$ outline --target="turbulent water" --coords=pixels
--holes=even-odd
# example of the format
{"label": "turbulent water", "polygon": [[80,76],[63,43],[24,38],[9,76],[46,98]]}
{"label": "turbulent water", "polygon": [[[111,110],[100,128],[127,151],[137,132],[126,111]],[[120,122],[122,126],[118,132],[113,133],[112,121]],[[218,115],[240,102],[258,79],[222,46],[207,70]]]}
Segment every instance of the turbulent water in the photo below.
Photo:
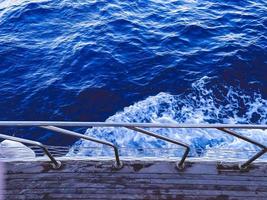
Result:
{"label": "turbulent water", "polygon": [[[263,0],[252,1],[248,0],[241,1],[231,0],[224,1],[210,0],[139,0],[134,1],[108,0],[86,1],[60,0],[0,0],[0,120],[55,120],[133,122],[212,123],[222,123],[267,124],[267,1]],[[191,156],[209,156],[210,149],[236,149],[240,152],[247,150],[256,150],[255,147],[214,130],[178,130],[156,129],[157,133],[181,140],[192,146]],[[101,128],[87,129],[86,134],[111,141],[121,147],[137,150],[133,153],[142,156],[155,155],[165,155],[163,149],[176,147],[167,143],[123,129]],[[0,129],[6,133],[36,139],[51,144],[71,145],[75,141],[70,138],[38,130],[26,130]],[[83,141],[77,141],[72,147],[69,155],[90,155],[98,154],[105,155],[111,152],[106,148],[96,151],[92,149],[96,145]],[[266,144],[267,131],[239,131]],[[127,155],[132,153],[122,150],[121,154]],[[145,151],[147,147],[154,148],[154,151]],[[174,155],[180,154],[173,150]]]}

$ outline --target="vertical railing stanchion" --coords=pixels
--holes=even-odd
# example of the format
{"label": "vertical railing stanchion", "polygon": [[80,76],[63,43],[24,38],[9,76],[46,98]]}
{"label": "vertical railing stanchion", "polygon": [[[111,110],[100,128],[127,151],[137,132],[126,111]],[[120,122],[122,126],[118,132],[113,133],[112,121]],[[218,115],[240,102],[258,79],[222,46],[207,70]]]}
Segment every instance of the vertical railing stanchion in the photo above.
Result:
{"label": "vertical railing stanchion", "polygon": [[78,138],[84,139],[89,141],[105,145],[112,147],[114,151],[115,159],[115,165],[114,163],[115,168],[119,169],[122,168],[123,165],[121,161],[120,161],[118,149],[115,145],[109,142],[101,140],[91,137],[72,131],[57,127],[53,126],[40,126],[40,128],[46,129],[52,131],[63,134]]}
{"label": "vertical railing stanchion", "polygon": [[177,163],[177,167],[178,169],[182,169],[184,168],[184,164],[185,160],[188,155],[190,151],[190,149],[189,145],[186,144],[176,140],[171,139],[167,137],[159,135],[143,129],[135,127],[125,127],[125,128],[141,133],[157,138],[174,144],[181,146],[185,148],[186,148],[186,149],[183,155],[181,161]]}
{"label": "vertical railing stanchion", "polygon": [[250,164],[261,156],[266,153],[267,149],[267,147],[264,145],[260,143],[259,143],[256,141],[242,135],[240,135],[234,131],[224,128],[218,128],[218,130],[220,130],[233,136],[243,140],[247,142],[251,143],[257,146],[262,149],[261,151],[256,154],[251,158],[243,164],[242,164],[238,167],[241,169],[246,169]]}

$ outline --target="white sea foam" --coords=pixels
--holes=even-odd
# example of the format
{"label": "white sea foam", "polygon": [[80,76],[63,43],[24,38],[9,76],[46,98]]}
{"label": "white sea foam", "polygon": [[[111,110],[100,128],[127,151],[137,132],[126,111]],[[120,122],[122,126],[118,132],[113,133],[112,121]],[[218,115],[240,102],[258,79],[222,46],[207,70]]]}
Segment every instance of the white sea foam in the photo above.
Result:
{"label": "white sea foam", "polygon": [[[206,86],[210,79],[209,77],[204,77],[192,85],[192,91],[187,94],[173,95],[163,92],[127,107],[122,111],[117,113],[106,120],[108,122],[149,122],[172,123],[191,123],[195,124],[202,123],[230,123],[234,124],[241,123],[250,123],[267,124],[267,100],[262,99],[260,95],[256,93],[250,96],[245,94],[239,90],[231,87],[225,87],[217,90],[213,88],[208,90]],[[190,145],[191,149],[190,155],[195,157],[204,156],[211,157],[215,155],[223,157],[229,157],[228,149],[235,150],[235,155],[231,151],[230,155],[240,158],[247,157],[259,149],[250,144],[214,129],[148,129],[154,132],[175,139],[179,140]],[[86,131],[86,135],[92,136],[110,141],[120,147],[126,147],[121,150],[121,155],[150,156],[180,156],[183,151],[172,144],[122,128],[91,128]],[[100,145],[82,140],[75,143],[68,154],[72,156],[79,155],[111,155],[112,151],[108,148],[93,148]],[[267,130],[238,130],[238,132],[267,145]],[[164,149],[172,149],[165,152]]]}

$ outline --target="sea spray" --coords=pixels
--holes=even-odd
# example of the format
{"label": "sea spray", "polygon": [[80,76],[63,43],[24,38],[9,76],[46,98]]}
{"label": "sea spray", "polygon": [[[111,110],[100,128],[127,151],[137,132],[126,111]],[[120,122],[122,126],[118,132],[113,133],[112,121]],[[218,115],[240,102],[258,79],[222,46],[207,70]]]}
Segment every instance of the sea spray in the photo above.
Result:
{"label": "sea spray", "polygon": [[[224,86],[219,89],[218,87],[207,87],[213,78],[206,76],[192,84],[192,91],[179,95],[173,95],[163,92],[145,99],[125,108],[123,110],[108,118],[105,122],[140,122],[163,123],[173,123],[210,124],[214,123],[235,124],[245,123],[252,124],[266,124],[267,120],[267,100],[263,99],[260,94],[256,93],[252,96],[248,95],[243,91],[238,88],[228,87]],[[218,130],[214,129],[167,129],[163,128],[151,129],[147,130],[181,141],[190,145],[191,148],[190,157],[199,157],[203,156],[210,157],[215,157],[214,150],[216,150],[216,155],[225,158],[229,158],[229,156],[235,156],[239,158],[245,158],[258,151],[257,147]],[[148,136],[123,128],[91,128],[86,131],[87,135],[103,139],[112,142],[122,149],[120,153],[125,156],[155,156],[159,157],[174,156],[182,156],[183,150],[176,145]],[[89,155],[111,155],[112,151],[108,148],[94,148],[102,146],[82,140],[81,140],[74,144],[69,153],[72,157],[76,155],[82,156]],[[267,130],[237,130],[238,133],[243,134],[264,144],[267,144]]]}

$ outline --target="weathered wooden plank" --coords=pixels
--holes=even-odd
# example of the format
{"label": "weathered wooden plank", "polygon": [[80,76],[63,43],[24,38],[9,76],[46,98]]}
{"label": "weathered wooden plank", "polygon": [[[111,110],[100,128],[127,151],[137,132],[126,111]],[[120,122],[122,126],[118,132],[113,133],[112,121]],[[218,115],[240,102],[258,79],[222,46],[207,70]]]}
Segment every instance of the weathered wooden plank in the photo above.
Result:
{"label": "weathered wooden plank", "polygon": [[[201,174],[197,174],[177,173],[173,174],[165,173],[135,173],[131,172],[127,173],[123,173],[119,171],[115,172],[111,172],[93,173],[86,173],[82,172],[78,173],[75,173],[75,177],[78,178],[97,178],[95,177],[102,178],[108,177],[110,178],[114,178],[118,177],[130,179],[134,178],[135,179],[141,178],[152,179],[163,179],[161,178],[170,179],[188,179],[192,180],[196,179],[215,180],[228,180],[251,181],[267,181],[267,177],[265,176],[247,176],[243,175],[241,176],[235,175],[231,175],[231,176],[223,174],[223,173],[218,175],[210,174],[203,175]],[[6,176],[6,180],[19,180],[23,179],[25,180],[29,179],[34,180],[54,180],[56,176],[59,179],[68,179],[73,177],[73,173],[71,172],[45,173],[35,173],[7,174]]]}
{"label": "weathered wooden plank", "polygon": [[130,161],[124,161],[124,167],[119,170],[112,167],[113,161],[98,161],[68,160],[62,162],[63,166],[60,170],[54,170],[45,162],[10,162],[6,164],[7,171],[6,178],[6,199],[92,199],[112,199],[113,197],[117,199],[176,199],[206,199],[242,199],[250,197],[253,199],[267,199],[267,164],[256,164],[247,171],[240,172],[236,166],[228,165],[217,167],[217,163],[213,162],[187,162],[187,166],[184,170],[180,171],[176,168],[175,162],[171,161],[140,161],[136,160]]}
{"label": "weathered wooden plank", "polygon": [[[159,185],[153,184],[148,185],[146,184],[138,184],[118,185],[102,183],[95,183],[93,184],[86,185],[82,184],[75,184],[75,188],[73,189],[82,190],[90,189],[95,190],[100,190],[101,188],[101,192],[105,192],[106,190],[110,189],[118,191],[118,190],[122,190],[126,191],[128,189],[140,189],[141,186],[143,191],[144,190],[149,190],[153,191],[160,190],[183,190],[216,190],[233,191],[237,191],[260,192],[267,192],[266,187],[256,186],[240,186],[218,185],[188,185],[190,184],[182,185],[174,185],[172,186],[163,184]],[[72,187],[59,187],[55,184],[52,184],[51,187],[35,187],[37,188],[29,187],[23,187],[7,188],[7,192],[11,193],[13,191],[17,191],[14,193],[24,193],[28,191],[37,191],[48,190],[52,191],[57,190],[61,191],[66,189],[70,189],[72,191],[74,186]]]}
{"label": "weathered wooden plank", "polygon": [[[159,195],[161,194],[147,195],[138,194],[132,195],[105,195],[94,194],[86,195],[65,195],[62,199],[62,196],[56,196],[48,194],[44,195],[33,195],[29,196],[21,195],[17,195],[14,199],[14,196],[7,196],[7,199],[18,200],[39,200],[43,199],[64,200],[72,199],[70,200],[89,199],[109,199],[107,200],[114,199],[125,199],[125,200],[129,199],[142,200],[142,199],[149,200],[149,199],[156,200],[171,200],[169,199],[178,200],[195,200],[196,196],[173,195]],[[199,196],[198,195],[197,200],[240,200],[249,199],[266,200],[266,198],[264,197],[259,197],[255,198],[254,196],[247,196],[246,198],[242,197],[234,197],[223,195],[219,195],[217,196]]]}
{"label": "weathered wooden plank", "polygon": [[75,194],[70,193],[60,194],[53,194],[49,193],[39,194],[14,195],[7,195],[8,198],[13,200],[18,199],[60,199],[58,198],[64,199],[68,198],[79,199],[92,199],[92,197],[94,197],[108,199],[114,198],[119,199],[163,199],[167,197],[169,198],[167,199],[185,199],[186,197],[190,197],[195,199],[199,199],[199,197],[204,196],[208,198],[206,199],[212,199],[216,198],[223,199],[229,199],[230,197],[234,199],[255,199],[259,198],[261,199],[265,197],[263,196],[257,196],[257,194],[253,193],[252,192],[249,196],[246,192],[243,196],[237,196],[236,197],[234,193],[225,193],[220,191],[212,192],[208,191],[202,192],[204,191],[198,192],[200,191],[192,192],[190,189],[189,191],[185,190],[181,190],[179,193],[173,194],[161,194],[160,192],[153,194],[143,194],[145,193],[140,194],[136,193],[123,193],[125,194],[115,193],[99,194],[95,193],[89,194],[79,194],[75,193]]}
{"label": "weathered wooden plank", "polygon": [[[49,189],[49,193],[54,193],[58,194],[63,193],[63,194],[68,193],[80,193],[84,194],[91,193],[99,193],[97,194],[107,193],[111,194],[115,192],[116,193],[146,193],[146,194],[153,193],[158,190],[161,194],[178,194],[177,190],[199,190],[204,191],[208,190],[213,191],[240,191],[244,192],[236,195],[237,196],[242,196],[246,191],[246,195],[257,192],[257,194],[267,194],[266,187],[261,187],[255,186],[247,187],[219,185],[178,185],[171,186],[162,184],[163,185],[153,185],[155,184],[148,185],[140,184],[142,185],[135,184],[131,184],[120,186],[122,185],[117,185],[104,184],[97,183],[95,184],[90,184],[85,187],[80,187],[80,185],[76,185],[76,187],[56,187],[56,186],[49,188],[16,188],[10,188],[5,191],[5,194],[32,194],[41,193],[39,194],[46,193]],[[257,195],[260,196],[262,195]]]}
{"label": "weathered wooden plank", "polygon": [[78,188],[81,189],[92,188],[96,190],[101,190],[101,192],[106,189],[111,189],[118,190],[122,189],[125,190],[129,188],[132,189],[140,189],[138,188],[142,187],[142,189],[147,190],[157,191],[174,189],[177,190],[183,189],[192,190],[208,190],[212,191],[214,190],[233,191],[240,192],[238,191],[255,192],[261,193],[265,195],[266,191],[266,187],[258,186],[247,186],[243,185],[243,186],[220,185],[198,185],[188,184],[184,185],[150,184],[126,184],[124,185],[120,184],[96,183],[88,183],[86,186],[86,183],[73,183],[71,188],[71,184],[63,185],[62,185],[58,183],[49,183],[49,186],[47,187],[43,184],[36,183],[36,187],[24,187],[20,185],[22,184],[15,184],[10,187],[7,188],[7,191],[16,189],[19,190],[33,190],[37,189],[37,191],[41,189],[51,190],[55,188],[59,189],[65,189],[67,188],[72,189],[72,187]]}
{"label": "weathered wooden plank", "polygon": [[[35,180],[31,181],[22,181],[29,186],[22,186],[25,187],[35,187],[33,184],[41,186],[44,185],[44,187],[48,184],[52,185],[55,184],[59,184],[59,182],[62,187],[68,187],[77,182],[80,184],[84,184],[85,185],[89,183],[103,182],[105,183],[114,184],[118,183],[121,185],[126,185],[132,182],[139,184],[156,184],[177,185],[187,184],[198,185],[228,185],[249,186],[254,186],[254,185],[267,187],[267,182],[263,181],[250,181],[228,180],[213,180],[197,179],[193,180],[185,179],[134,179],[125,179],[120,177],[111,179],[109,177],[101,178],[92,178],[88,179],[84,178],[77,178],[73,177],[73,178],[66,179],[60,180],[61,179],[56,180],[38,181]],[[13,180],[9,180],[7,183],[7,188],[11,185],[21,184],[21,181]]]}
{"label": "weathered wooden plank", "polygon": [[125,184],[129,182],[133,181],[137,183],[147,183],[145,184],[151,183],[158,184],[162,183],[169,184],[185,184],[189,183],[196,184],[223,184],[227,183],[227,185],[247,185],[251,186],[252,185],[267,186],[267,182],[266,179],[256,179],[252,178],[244,179],[238,179],[238,177],[234,177],[232,180],[230,176],[225,178],[223,177],[189,177],[171,178],[162,176],[159,178],[155,177],[151,178],[144,176],[143,178],[141,177],[134,178],[134,176],[129,177],[125,176],[120,176],[119,174],[116,176],[105,176],[107,177],[102,176],[98,177],[99,176],[91,177],[81,177],[77,175],[77,177],[69,176],[65,177],[59,176],[54,178],[49,176],[47,178],[46,175],[32,178],[22,179],[9,179],[5,181],[9,184],[23,182],[21,181],[30,183],[46,181],[44,182],[58,182],[56,181],[65,182],[69,182],[73,180],[73,179],[78,180],[82,182],[93,182],[104,181],[107,183],[111,183],[115,182],[120,181],[121,184]]}
{"label": "weathered wooden plank", "polygon": [[[188,174],[199,174],[200,171],[202,171],[202,175],[206,175],[211,174],[215,175],[222,174],[243,176],[241,175],[250,176],[263,176],[267,177],[267,173],[266,164],[260,164],[254,165],[248,170],[250,171],[240,172],[236,165],[233,167],[217,168],[217,163],[213,162],[203,162],[197,163],[188,162],[186,168],[181,171],[177,170],[175,162],[171,161],[165,161],[167,162],[159,161],[154,162],[150,161],[146,162],[142,161],[141,163],[138,161],[124,161],[124,167],[118,172],[125,173],[163,173],[174,174],[179,173],[184,174],[185,172]],[[79,161],[76,160],[72,161],[62,161],[62,167],[60,170],[56,170],[52,169],[49,163],[45,162],[10,162],[6,164],[7,168],[7,174],[18,173],[31,173],[29,174],[46,172],[55,173],[62,172],[67,173],[65,172],[75,173],[73,172],[82,173],[95,173],[110,172],[114,172],[118,171],[113,166],[113,161],[108,161],[106,162],[102,161],[98,162],[94,161]],[[77,163],[80,166],[77,169]]]}

